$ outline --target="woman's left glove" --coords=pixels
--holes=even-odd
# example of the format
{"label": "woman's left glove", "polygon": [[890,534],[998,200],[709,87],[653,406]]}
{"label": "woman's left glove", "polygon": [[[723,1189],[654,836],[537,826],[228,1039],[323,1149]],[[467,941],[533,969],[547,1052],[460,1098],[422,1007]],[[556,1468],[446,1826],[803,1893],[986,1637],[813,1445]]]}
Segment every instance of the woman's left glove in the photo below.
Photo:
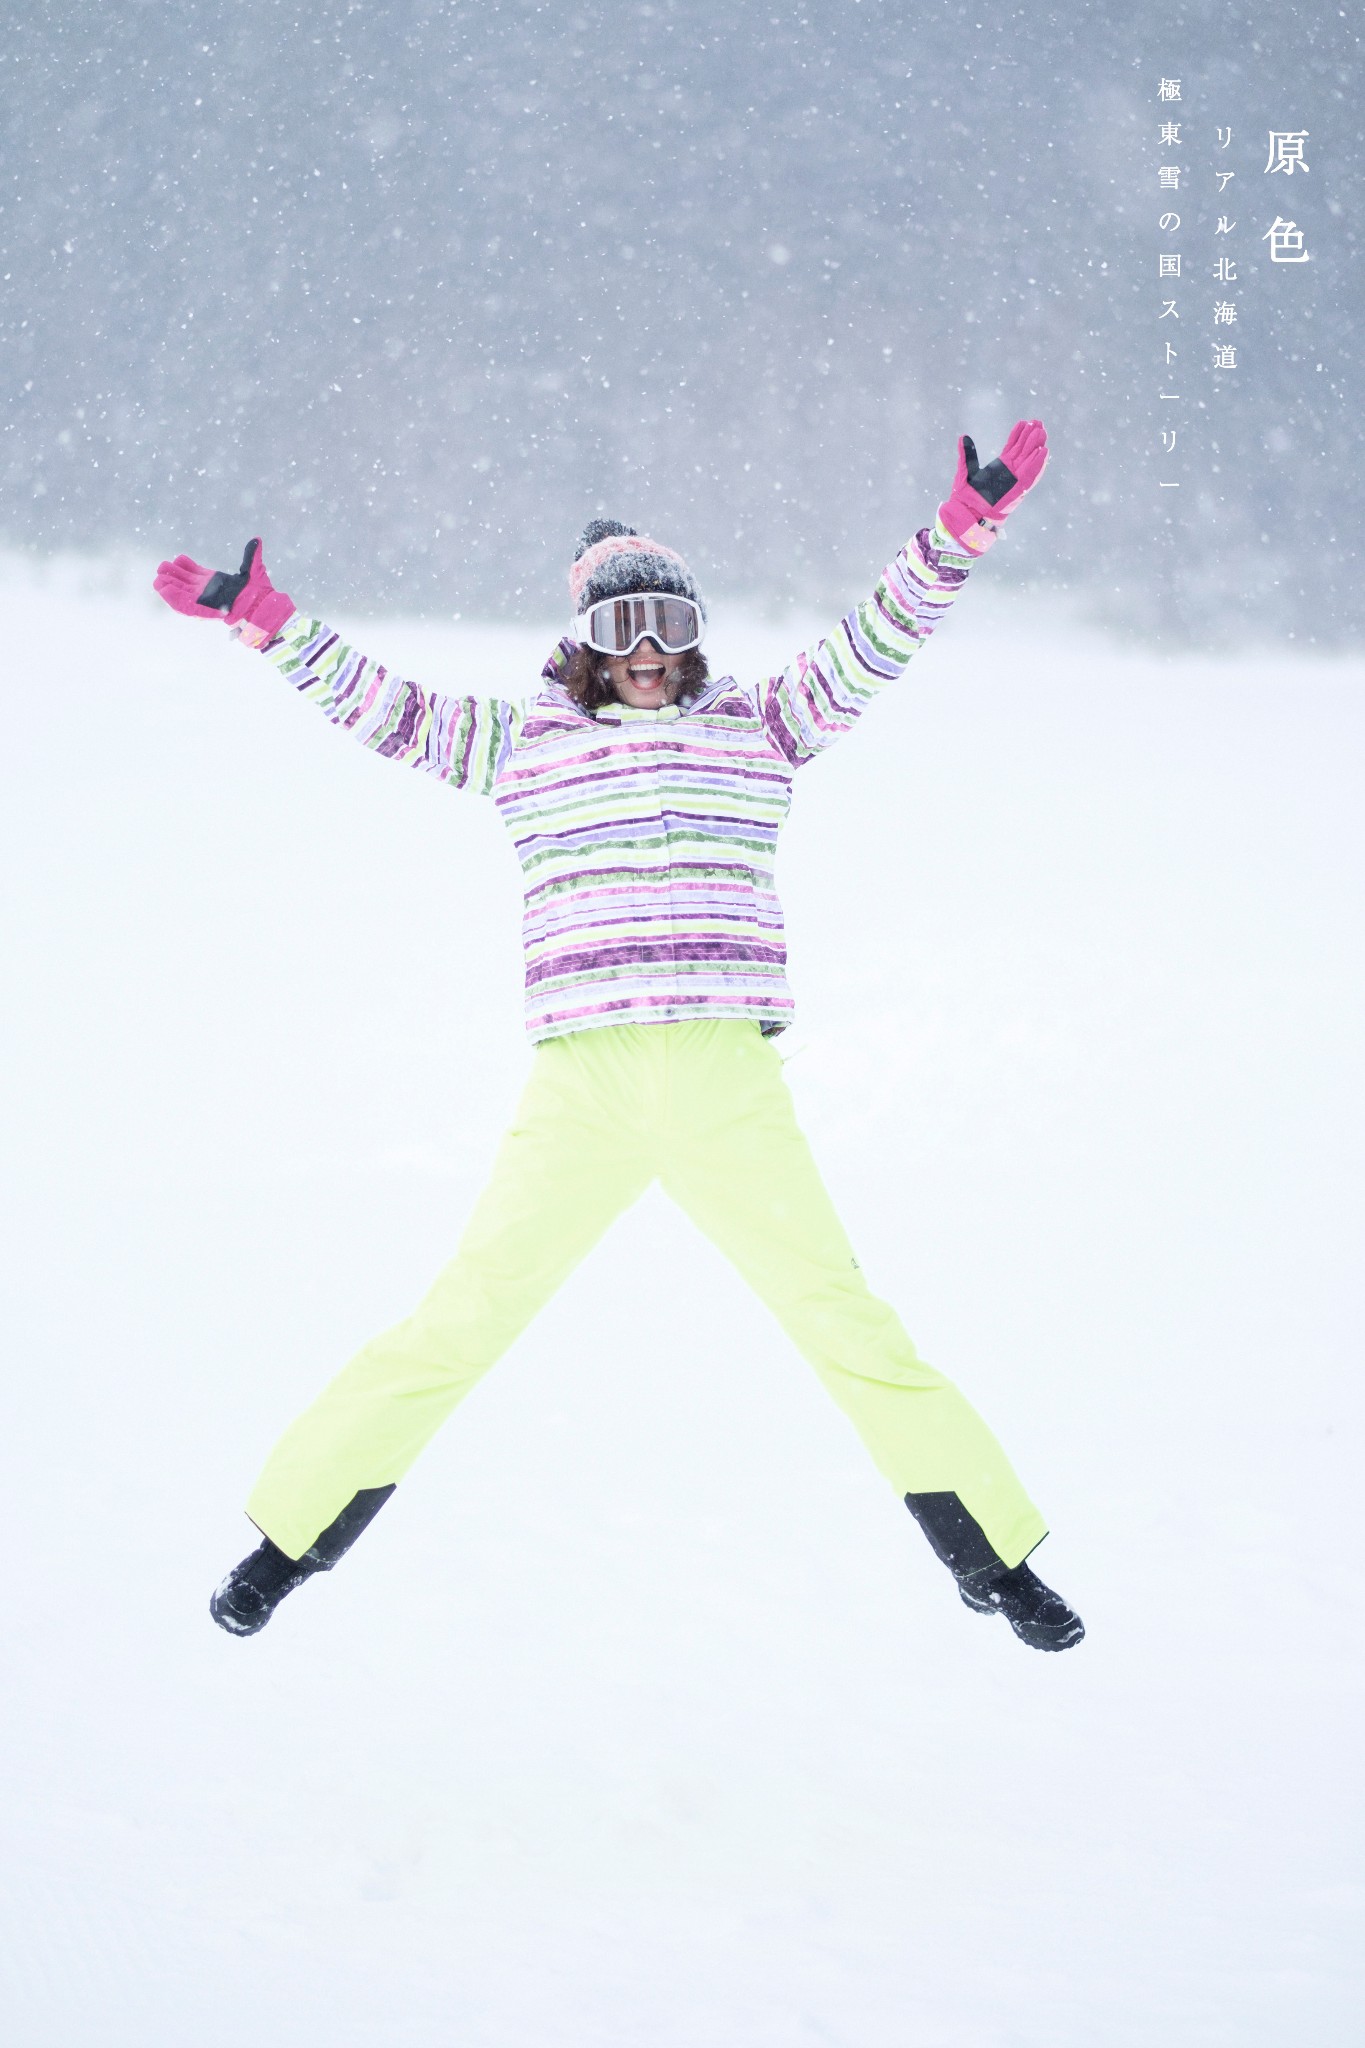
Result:
{"label": "woman's left glove", "polygon": [[259,537],[248,541],[238,572],[211,571],[184,554],[160,564],[153,587],[167,604],[184,615],[205,618],[226,616],[225,623],[242,628],[242,638],[259,647],[276,634],[296,609],[291,597],[275,589],[264,566]]}
{"label": "woman's left glove", "polygon": [[[1040,476],[1048,458],[1046,430],[1040,420],[1016,422],[1000,456],[983,466],[979,465],[975,445],[969,435],[960,438],[958,467],[951,494],[939,510],[940,523],[972,552],[983,552],[995,537],[992,527],[998,526]],[[981,520],[991,521],[991,527],[980,528]]]}

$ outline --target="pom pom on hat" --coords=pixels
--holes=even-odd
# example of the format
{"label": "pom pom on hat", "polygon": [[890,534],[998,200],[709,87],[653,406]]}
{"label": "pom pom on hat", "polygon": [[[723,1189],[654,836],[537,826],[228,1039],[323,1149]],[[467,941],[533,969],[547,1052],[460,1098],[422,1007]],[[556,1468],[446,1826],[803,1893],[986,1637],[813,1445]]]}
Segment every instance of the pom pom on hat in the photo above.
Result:
{"label": "pom pom on hat", "polygon": [[637,530],[618,521],[607,518],[595,518],[586,525],[576,545],[574,557],[576,563],[588,550],[607,538],[638,538]]}
{"label": "pom pom on hat", "polygon": [[581,614],[593,604],[639,592],[659,592],[686,598],[697,604],[704,621],[707,611],[691,571],[681,555],[618,521],[602,518],[590,521],[579,538],[568,583],[576,614]]}

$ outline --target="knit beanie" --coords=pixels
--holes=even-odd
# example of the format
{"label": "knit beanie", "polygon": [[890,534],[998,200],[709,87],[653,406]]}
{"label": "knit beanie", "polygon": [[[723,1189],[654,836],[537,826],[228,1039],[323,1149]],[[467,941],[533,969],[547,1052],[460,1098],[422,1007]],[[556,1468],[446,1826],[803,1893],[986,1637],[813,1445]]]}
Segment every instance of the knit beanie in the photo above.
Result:
{"label": "knit beanie", "polygon": [[679,596],[696,603],[705,622],[706,608],[688,565],[678,553],[612,519],[590,520],[579,539],[568,581],[576,615],[581,615],[594,604],[634,593],[655,592]]}

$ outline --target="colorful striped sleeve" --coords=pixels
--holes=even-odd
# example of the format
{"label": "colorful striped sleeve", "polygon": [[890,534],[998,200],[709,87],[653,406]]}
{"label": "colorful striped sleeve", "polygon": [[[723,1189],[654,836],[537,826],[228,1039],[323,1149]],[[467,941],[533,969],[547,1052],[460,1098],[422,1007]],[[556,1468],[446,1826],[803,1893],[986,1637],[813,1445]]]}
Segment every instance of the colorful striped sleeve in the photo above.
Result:
{"label": "colorful striped sleeve", "polygon": [[[521,705],[500,699],[434,692],[401,677],[358,652],[326,624],[296,611],[276,636],[260,648],[301,694],[315,704],[330,721],[382,756],[416,767],[451,785],[488,795],[524,718]],[[250,633],[242,633],[245,644],[252,644]]]}
{"label": "colorful striped sleeve", "polygon": [[771,741],[794,767],[803,765],[848,730],[886,685],[896,679],[927,640],[954,600],[980,550],[969,551],[936,520],[932,528],[922,528],[890,564],[870,597],[844,618],[834,632],[760,686],[760,704]]}

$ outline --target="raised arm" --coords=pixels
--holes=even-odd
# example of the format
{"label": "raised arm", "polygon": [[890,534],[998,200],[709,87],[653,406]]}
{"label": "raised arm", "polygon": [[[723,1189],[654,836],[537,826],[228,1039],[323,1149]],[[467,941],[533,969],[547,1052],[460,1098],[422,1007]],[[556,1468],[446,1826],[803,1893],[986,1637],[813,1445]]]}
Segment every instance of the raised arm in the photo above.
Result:
{"label": "raised arm", "polygon": [[1004,519],[1041,473],[1047,457],[1046,437],[1040,421],[1018,422],[1000,458],[981,468],[970,436],[961,437],[955,485],[931,527],[921,528],[884,572],[870,597],[842,619],[835,630],[760,686],[761,709],[771,740],[795,767],[803,764],[846,732],[885,686],[896,679],[926,642],[959,593],[972,564],[993,545]]}
{"label": "raised arm", "polygon": [[279,632],[260,647],[299,693],[315,704],[330,721],[382,756],[416,767],[451,785],[488,795],[523,717],[520,705],[494,698],[436,692],[400,676],[351,647],[329,625],[296,612]]}
{"label": "raised arm", "polygon": [[186,555],[161,564],[154,585],[166,602],[185,615],[224,620],[243,643],[260,650],[328,719],[380,755],[421,769],[452,785],[488,795],[521,723],[522,707],[502,699],[432,692],[361,654],[324,623],[301,613],[286,594],[275,590],[265,570],[258,539],[248,543],[239,572],[210,572]]}

